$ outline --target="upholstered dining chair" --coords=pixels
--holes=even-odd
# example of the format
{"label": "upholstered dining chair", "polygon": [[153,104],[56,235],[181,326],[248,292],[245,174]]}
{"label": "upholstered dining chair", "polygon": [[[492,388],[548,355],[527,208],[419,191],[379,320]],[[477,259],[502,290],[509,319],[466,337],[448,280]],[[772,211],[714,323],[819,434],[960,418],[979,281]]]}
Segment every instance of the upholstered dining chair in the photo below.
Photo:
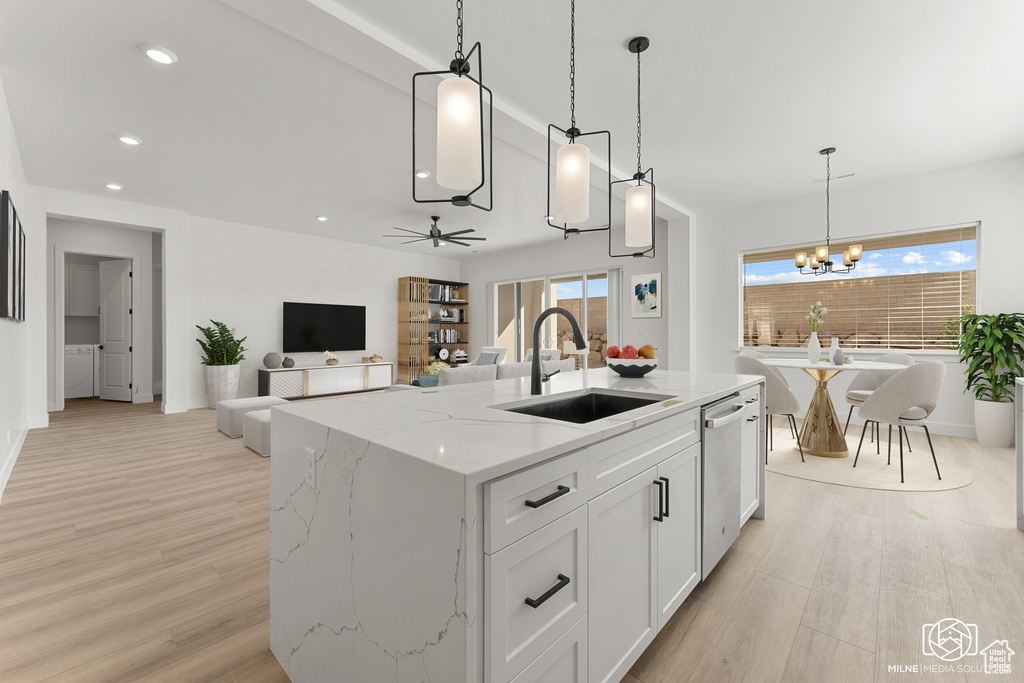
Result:
{"label": "upholstered dining chair", "polygon": [[865,433],[870,423],[891,425],[896,425],[900,433],[900,459],[901,483],[904,483],[903,450],[903,438],[907,427],[923,427],[926,435],[938,478],[942,479],[927,425],[927,419],[936,408],[945,372],[945,364],[940,362],[925,362],[906,367],[877,387],[858,408],[858,414],[865,421],[853,466],[856,467]]}
{"label": "upholstered dining chair", "polygon": [[768,451],[773,449],[773,441],[771,419],[772,415],[783,415],[787,417],[793,435],[796,440],[801,456],[801,460],[805,461],[796,426],[795,414],[799,409],[799,402],[782,373],[777,369],[764,364],[761,359],[767,357],[758,352],[750,351],[743,351],[735,360],[734,366],[737,373],[764,376],[766,380],[766,407],[765,414],[769,420],[766,448],[766,464],[768,460]]}
{"label": "upholstered dining chair", "polygon": [[[850,404],[850,409],[843,433],[845,437],[854,409],[862,404],[871,393],[887,380],[899,372],[899,369],[889,371],[880,371],[860,372],[856,373],[850,384],[846,394],[847,403]],[[907,354],[886,354],[873,359],[877,361],[898,364],[904,366],[914,366],[914,360]]]}

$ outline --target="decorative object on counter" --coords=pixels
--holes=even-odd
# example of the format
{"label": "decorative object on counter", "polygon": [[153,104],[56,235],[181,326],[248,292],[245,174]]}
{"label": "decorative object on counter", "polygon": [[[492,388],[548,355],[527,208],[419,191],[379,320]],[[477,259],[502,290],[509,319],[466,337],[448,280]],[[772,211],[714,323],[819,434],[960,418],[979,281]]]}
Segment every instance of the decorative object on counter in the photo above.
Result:
{"label": "decorative object on counter", "polygon": [[654,369],[657,365],[657,359],[653,358],[636,358],[634,359],[624,358],[620,357],[616,358],[609,357],[606,359],[607,367],[618,374],[623,377],[642,377]]}
{"label": "decorative object on counter", "polygon": [[[655,258],[655,214],[656,192],[653,168],[642,170],[641,149],[642,134],[641,125],[641,54],[650,46],[650,39],[640,36],[630,40],[627,47],[630,52],[636,54],[637,79],[636,84],[637,110],[637,161],[636,172],[632,177],[610,183],[607,191],[610,198],[617,184],[625,184],[628,188],[625,193],[624,246],[631,251],[623,254],[612,253],[612,234],[613,230],[609,230],[608,253],[610,257]],[[658,316],[643,316],[646,317],[660,317],[660,311]]]}
{"label": "decorative object on counter", "polygon": [[810,324],[812,330],[809,340],[807,350],[808,359],[812,362],[817,362],[821,357],[821,346],[818,337],[817,332],[823,320],[824,315],[828,312],[827,307],[822,306],[821,302],[819,301],[811,306],[810,312],[806,319]]}
{"label": "decorative object on counter", "polygon": [[482,237],[466,237],[465,234],[475,232],[475,229],[465,229],[443,234],[438,227],[437,222],[441,218],[438,216],[431,216],[433,223],[427,233],[419,232],[399,227],[392,228],[419,236],[410,240],[408,235],[383,235],[386,237],[407,239],[401,244],[407,244],[424,241],[431,240],[435,248],[451,243],[460,246],[472,246],[464,242],[468,240],[477,241],[487,241]]}
{"label": "decorative object on counter", "polygon": [[383,357],[378,354],[375,354],[371,356],[370,355],[369,362],[374,363],[378,363],[383,361]]}
{"label": "decorative object on counter", "polygon": [[[591,150],[591,143],[598,155],[609,162],[603,166],[607,171],[598,182],[593,183],[596,187],[610,186],[611,133],[607,130],[595,131],[584,133],[576,126],[575,105],[575,35],[576,31],[575,12],[575,0],[570,0],[569,99],[570,126],[565,130],[554,124],[549,124],[547,136],[548,147],[547,170],[547,210],[546,217],[548,225],[561,231],[564,239],[581,233],[609,230],[611,223],[611,193],[608,194],[607,206],[594,220],[590,222]],[[556,150],[552,161],[552,149]],[[563,144],[566,137],[569,143]]]}
{"label": "decorative object on counter", "polygon": [[264,366],[268,369],[275,369],[281,366],[282,359],[280,355],[271,351],[264,356],[263,361]]}
{"label": "decorative object on counter", "polygon": [[244,358],[245,348],[241,345],[247,338],[236,339],[234,328],[228,328],[224,323],[211,320],[212,327],[195,326],[201,331],[203,338],[196,338],[204,354],[200,361],[204,367],[204,380],[209,408],[215,409],[220,400],[234,399],[237,395],[240,373],[239,364]]}
{"label": "decorative object on counter", "polygon": [[[482,82],[482,49],[478,41],[467,54],[463,54],[463,0],[457,0],[457,42],[454,58],[446,70],[414,73],[412,81],[412,197],[416,203],[449,203],[455,206],[473,206],[488,212],[493,208],[492,172],[493,168],[493,94]],[[418,162],[418,142],[423,145],[424,152],[432,148],[436,150],[435,180],[428,183],[429,173],[422,165],[422,153]],[[423,121],[417,127],[417,116],[423,117],[430,111],[436,111],[435,122]],[[422,193],[431,189],[435,196],[444,193],[444,198],[423,198]],[[473,196],[486,185],[486,206],[479,197]],[[422,131],[435,131],[435,140],[423,140]],[[436,88],[436,102],[428,102],[428,91]]]}
{"label": "decorative object on counter", "polygon": [[335,354],[328,351],[324,351],[325,359],[325,363],[330,366],[338,365],[339,362]]}
{"label": "decorative object on counter", "polygon": [[640,274],[631,276],[630,313],[631,318],[662,318],[662,307],[660,303],[660,295],[662,291],[661,282],[661,273]]}
{"label": "decorative object on counter", "polygon": [[967,365],[965,393],[970,390],[975,395],[974,412],[977,441],[982,445],[1006,448],[1012,444],[1014,436],[1014,382],[1018,376],[1024,375],[1024,314],[967,314],[959,318],[960,332],[958,349],[960,360]]}
{"label": "decorative object on counter", "polygon": [[[826,243],[815,248],[814,254],[808,259],[807,252],[799,252],[794,255],[795,265],[801,274],[812,275],[823,275],[828,273],[841,274],[847,274],[854,270],[857,263],[862,257],[862,245],[853,245],[843,253],[843,264],[847,268],[840,270],[834,269],[834,265],[830,258],[831,253],[830,242],[830,155],[837,150],[833,146],[819,151],[820,155],[826,156]],[[809,266],[812,270],[804,273],[804,268]]]}
{"label": "decorative object on counter", "polygon": [[290,368],[294,367],[295,363],[294,359],[286,356],[282,362],[282,367],[286,368]]}

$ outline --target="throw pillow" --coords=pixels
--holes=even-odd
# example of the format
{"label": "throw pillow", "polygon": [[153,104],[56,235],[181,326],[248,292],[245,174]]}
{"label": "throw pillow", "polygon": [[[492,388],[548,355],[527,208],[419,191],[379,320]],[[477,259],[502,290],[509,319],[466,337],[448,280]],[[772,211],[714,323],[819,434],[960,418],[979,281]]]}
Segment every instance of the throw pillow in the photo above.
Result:
{"label": "throw pillow", "polygon": [[475,364],[479,366],[480,365],[491,365],[495,364],[497,359],[498,353],[496,352],[481,352],[479,355]]}

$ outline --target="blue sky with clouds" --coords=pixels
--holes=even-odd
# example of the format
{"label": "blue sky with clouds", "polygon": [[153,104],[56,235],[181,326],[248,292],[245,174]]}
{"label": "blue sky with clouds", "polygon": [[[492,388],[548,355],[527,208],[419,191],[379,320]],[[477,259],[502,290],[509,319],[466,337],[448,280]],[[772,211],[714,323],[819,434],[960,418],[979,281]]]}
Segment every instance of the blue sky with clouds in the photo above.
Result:
{"label": "blue sky with clouds", "polygon": [[[786,283],[799,283],[844,278],[869,278],[924,273],[975,270],[977,259],[975,239],[953,242],[867,251],[852,273],[840,275],[829,274],[816,277],[801,274],[796,268],[793,259],[744,264],[744,286],[751,286]],[[841,267],[842,251],[831,256],[832,261]],[[809,255],[814,249],[808,248]]]}
{"label": "blue sky with clouds", "polygon": [[[580,298],[582,295],[582,281],[571,281],[571,282],[556,283],[556,292],[559,299],[565,299]],[[607,297],[607,278],[603,277],[599,279],[592,279],[588,281],[588,298]]]}

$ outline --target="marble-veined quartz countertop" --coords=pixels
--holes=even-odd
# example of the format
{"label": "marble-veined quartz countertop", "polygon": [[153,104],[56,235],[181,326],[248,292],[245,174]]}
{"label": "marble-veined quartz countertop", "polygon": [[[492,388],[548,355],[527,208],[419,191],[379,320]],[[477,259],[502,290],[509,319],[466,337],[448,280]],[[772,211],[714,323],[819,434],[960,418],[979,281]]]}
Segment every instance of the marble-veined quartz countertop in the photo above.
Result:
{"label": "marble-veined quartz countertop", "polygon": [[[272,409],[290,413],[466,477],[479,483],[631,430],[654,421],[703,405],[763,381],[761,376],[656,370],[641,378],[622,378],[604,367],[586,372],[559,372],[543,385],[543,396],[530,397],[530,377],[413,390],[384,392],[294,403]],[[558,394],[571,395],[589,388],[645,393],[669,398],[647,406],[581,425],[495,409],[491,406],[530,400],[548,400]]]}

